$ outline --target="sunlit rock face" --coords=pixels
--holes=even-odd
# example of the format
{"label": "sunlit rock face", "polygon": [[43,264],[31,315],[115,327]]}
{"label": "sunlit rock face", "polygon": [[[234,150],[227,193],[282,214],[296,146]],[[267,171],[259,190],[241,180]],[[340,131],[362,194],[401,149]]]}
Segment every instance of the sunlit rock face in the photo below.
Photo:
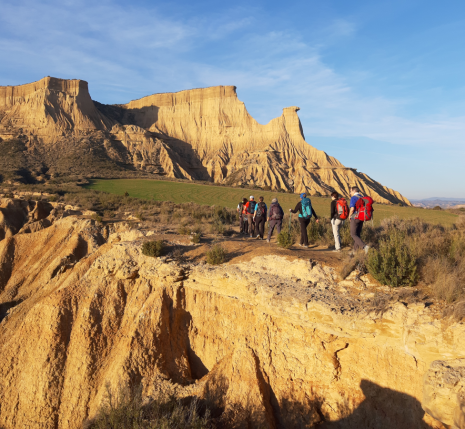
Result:
{"label": "sunlit rock face", "polygon": [[252,428],[311,428],[317,425],[328,428],[441,428],[440,420],[449,425],[463,418],[461,397],[456,395],[463,386],[464,324],[445,323],[427,301],[410,304],[398,302],[380,310],[375,307],[372,294],[363,292],[370,281],[366,276],[341,280],[334,269],[310,261],[273,255],[256,257],[250,261],[214,267],[200,264],[179,264],[166,258],[150,258],[141,253],[142,242],[155,232],[120,225],[110,227],[63,213],[35,232],[19,232],[0,240],[0,426],[7,428],[80,428],[84,420],[95,415],[106,396],[109,385],[114,392],[121,383],[142,384],[144,397],[172,386],[181,397],[196,395],[235,417],[245,413]]}
{"label": "sunlit rock face", "polygon": [[411,204],[401,195],[352,168],[346,168],[336,159],[306,143],[298,114],[299,107],[284,108],[281,116],[264,125],[259,124],[250,116],[242,102],[238,100],[235,86],[222,86],[151,95],[122,105],[105,105],[93,102],[89,94],[87,82],[80,80],[67,80],[48,77],[27,85],[0,87],[0,140],[19,139],[23,156],[18,162],[26,169],[44,171],[50,174],[80,174],[90,177],[113,177],[123,170],[181,179],[210,181],[235,186],[255,186],[298,193],[307,192],[311,195],[328,195],[334,190],[348,197],[349,187],[355,185],[377,202]]}

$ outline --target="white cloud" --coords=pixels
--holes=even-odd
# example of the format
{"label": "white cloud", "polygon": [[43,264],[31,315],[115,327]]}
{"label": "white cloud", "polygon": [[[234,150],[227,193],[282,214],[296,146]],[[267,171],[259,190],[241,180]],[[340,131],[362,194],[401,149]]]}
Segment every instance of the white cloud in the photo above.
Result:
{"label": "white cloud", "polygon": [[[235,9],[229,14],[175,18],[163,15],[154,7],[149,8],[123,7],[112,1],[47,1],[17,0],[3,1],[0,19],[0,58],[8,58],[10,70],[26,70],[34,81],[46,75],[89,80],[92,95],[99,101],[124,102],[155,92],[173,91],[195,87],[228,84],[236,85],[243,100],[260,122],[266,122],[279,113],[282,107],[298,104],[306,135],[342,137],[363,136],[378,140],[407,145],[438,145],[463,150],[465,134],[465,112],[454,117],[431,114],[413,119],[399,113],[409,101],[381,95],[366,97],[357,92],[349,79],[356,75],[358,85],[370,75],[364,70],[345,77],[324,63],[321,52],[328,45],[355,34],[357,25],[348,20],[338,19],[333,21],[315,37],[311,44],[294,31],[262,31],[260,25],[260,11]],[[16,80],[23,74],[11,72]],[[26,83],[10,79],[9,84]],[[5,72],[0,70],[0,79],[4,79]]]}

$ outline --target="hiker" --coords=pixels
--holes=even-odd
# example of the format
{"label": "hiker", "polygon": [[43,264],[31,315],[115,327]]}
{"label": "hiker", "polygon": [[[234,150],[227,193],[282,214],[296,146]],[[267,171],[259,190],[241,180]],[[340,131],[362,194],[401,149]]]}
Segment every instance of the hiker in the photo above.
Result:
{"label": "hiker", "polygon": [[349,214],[350,220],[350,234],[354,241],[354,251],[360,249],[364,249],[366,254],[370,247],[364,243],[361,238],[361,233],[363,226],[364,220],[370,220],[372,216],[372,208],[373,200],[369,197],[363,197],[358,187],[352,187],[350,193],[351,197],[350,202],[350,210]]}
{"label": "hiker", "polygon": [[241,202],[239,204],[237,208],[238,214],[239,212],[240,230],[240,234],[244,234],[247,233],[248,227],[247,210],[246,206],[247,202],[247,198],[243,198]]}
{"label": "hiker", "polygon": [[330,216],[331,222],[335,243],[335,248],[334,252],[340,252],[341,250],[340,228],[344,225],[344,220],[348,218],[349,214],[348,206],[346,201],[342,196],[341,198],[337,192],[332,192],[331,197],[332,199]]}
{"label": "hiker", "polygon": [[267,211],[267,206],[264,201],[264,197],[260,196],[259,198],[259,202],[256,204],[253,218],[255,223],[255,229],[257,234],[256,238],[263,240],[264,238],[264,231],[266,219]]}
{"label": "hiker", "polygon": [[248,230],[250,238],[252,238],[254,233],[255,226],[254,221],[254,215],[256,203],[254,199],[254,196],[250,196],[250,198],[246,205],[247,211],[248,226]]}
{"label": "hiker", "polygon": [[316,213],[312,208],[311,201],[306,197],[306,193],[301,193],[299,202],[296,206],[294,210],[290,209],[288,210],[292,213],[299,213],[298,217],[299,219],[301,234],[300,242],[300,246],[308,248],[308,239],[307,228],[310,222],[311,217],[314,216],[317,222],[319,222],[318,217]]}
{"label": "hiker", "polygon": [[242,200],[237,206],[237,211],[239,214],[239,223],[240,229],[239,233],[242,234],[246,234],[249,227],[249,223],[247,217],[247,208],[246,206],[247,202],[247,198],[242,198]]}
{"label": "hiker", "polygon": [[271,203],[268,215],[269,229],[267,238],[267,242],[269,243],[274,229],[276,226],[278,234],[281,232],[283,218],[284,216],[284,212],[282,208],[279,204],[277,198],[273,198]]}

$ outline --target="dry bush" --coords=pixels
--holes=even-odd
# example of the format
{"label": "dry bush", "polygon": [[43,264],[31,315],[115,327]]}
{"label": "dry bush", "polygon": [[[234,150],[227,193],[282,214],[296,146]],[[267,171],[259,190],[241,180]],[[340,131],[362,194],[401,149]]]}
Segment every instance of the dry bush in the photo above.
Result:
{"label": "dry bush", "polygon": [[350,254],[344,259],[341,267],[339,273],[343,279],[350,275],[355,269],[362,275],[366,273],[366,255],[364,251],[359,251],[354,254]]}
{"label": "dry bush", "polygon": [[158,395],[145,405],[142,394],[142,385],[134,388],[126,386],[120,387],[119,391],[114,394],[108,386],[105,401],[93,421],[88,421],[83,425],[87,429],[153,429],[157,428],[170,429],[207,429],[215,427],[208,408],[202,405],[196,396],[184,401],[177,399],[173,396],[165,395]]}
{"label": "dry bush", "polygon": [[455,224],[457,229],[461,230],[465,230],[465,215],[460,215],[458,218],[457,222]]}

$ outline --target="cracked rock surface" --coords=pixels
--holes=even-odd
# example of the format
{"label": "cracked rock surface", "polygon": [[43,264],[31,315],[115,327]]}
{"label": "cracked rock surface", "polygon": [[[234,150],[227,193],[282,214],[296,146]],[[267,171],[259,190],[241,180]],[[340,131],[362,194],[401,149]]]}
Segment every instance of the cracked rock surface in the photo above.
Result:
{"label": "cracked rock surface", "polygon": [[[80,428],[84,419],[94,416],[105,397],[107,384],[116,389],[121,382],[142,383],[144,396],[150,397],[161,391],[173,391],[180,397],[196,395],[208,400],[233,418],[239,409],[245,410],[252,419],[249,427],[286,428],[318,427],[337,428],[426,428],[443,426],[422,409],[424,376],[433,361],[461,359],[465,348],[465,327],[461,324],[448,324],[436,317],[431,308],[424,303],[394,303],[381,314],[371,311],[369,294],[362,294],[356,280],[341,281],[334,269],[309,260],[292,260],[274,255],[256,257],[250,261],[214,267],[199,263],[178,263],[166,257],[154,258],[141,255],[142,242],[152,234],[146,231],[120,229],[108,232],[93,221],[68,216],[37,232],[16,235],[0,241],[0,426],[7,428]],[[440,420],[442,413],[430,411]]]}

